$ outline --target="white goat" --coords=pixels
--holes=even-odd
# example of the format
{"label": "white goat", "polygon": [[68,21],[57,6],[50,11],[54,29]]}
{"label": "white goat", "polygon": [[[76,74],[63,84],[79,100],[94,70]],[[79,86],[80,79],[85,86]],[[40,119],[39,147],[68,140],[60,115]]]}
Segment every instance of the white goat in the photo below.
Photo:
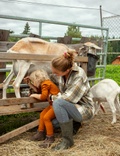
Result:
{"label": "white goat", "polygon": [[[73,49],[71,49],[66,46],[66,45],[58,43],[54,43],[45,41],[41,39],[29,37],[28,37],[20,40],[12,47],[6,52],[11,53],[18,53],[35,54],[53,55],[60,55],[65,52],[70,51],[77,52]],[[50,65],[47,64],[47,62],[42,62],[27,60],[14,60],[13,62],[13,66],[10,73],[7,78],[3,81],[3,86],[2,84],[3,90],[3,99],[7,98],[6,97],[6,90],[12,78],[16,75],[15,82],[14,80],[13,85],[16,97],[19,98],[20,98],[20,84],[28,71],[31,70],[32,66],[33,66],[37,64],[37,67],[39,63],[40,68],[42,68],[46,70],[50,70]]]}
{"label": "white goat", "polygon": [[90,89],[93,96],[93,100],[94,100],[96,107],[97,105],[96,110],[96,114],[98,111],[99,106],[100,108],[101,103],[106,102],[108,103],[111,109],[113,117],[113,119],[111,123],[112,124],[116,123],[116,109],[117,107],[119,111],[120,109],[119,96],[120,92],[120,88],[119,86],[114,80],[110,79],[105,79],[103,80],[102,80],[93,86],[90,88],[92,89]]}

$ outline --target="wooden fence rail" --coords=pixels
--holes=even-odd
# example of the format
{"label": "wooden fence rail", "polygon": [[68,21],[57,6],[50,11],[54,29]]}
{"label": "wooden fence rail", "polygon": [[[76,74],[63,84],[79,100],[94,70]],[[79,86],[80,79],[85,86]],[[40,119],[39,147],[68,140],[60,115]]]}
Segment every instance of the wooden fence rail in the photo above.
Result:
{"label": "wooden fence rail", "polygon": [[[33,54],[28,54],[18,53],[20,54],[16,53],[8,53],[0,52],[0,60],[28,60],[43,61],[50,61],[56,56],[58,55],[47,55]],[[78,56],[76,57],[75,58],[76,63],[77,62],[81,62],[86,63],[88,62],[88,57]]]}
{"label": "wooden fence rail", "polygon": [[[20,54],[12,53],[8,53],[0,52],[0,60],[4,61],[2,60],[8,60],[6,61],[11,60],[11,61],[14,60],[24,60],[22,59],[27,60],[42,61],[50,61],[57,55],[46,55],[32,54],[22,54],[18,53]],[[81,62],[81,66],[85,71],[87,74],[87,69],[88,57],[78,56],[76,58],[75,56],[75,61],[77,62]]]}

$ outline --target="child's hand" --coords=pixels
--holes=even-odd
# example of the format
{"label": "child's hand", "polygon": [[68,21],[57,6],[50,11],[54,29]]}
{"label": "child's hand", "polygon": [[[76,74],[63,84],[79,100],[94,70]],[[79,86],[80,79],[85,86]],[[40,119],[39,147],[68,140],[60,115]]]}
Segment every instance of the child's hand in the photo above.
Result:
{"label": "child's hand", "polygon": [[30,97],[36,98],[36,99],[40,100],[40,94],[31,94]]}
{"label": "child's hand", "polygon": [[28,75],[27,77],[26,77],[23,79],[24,83],[28,84],[29,82],[30,84],[30,79]]}

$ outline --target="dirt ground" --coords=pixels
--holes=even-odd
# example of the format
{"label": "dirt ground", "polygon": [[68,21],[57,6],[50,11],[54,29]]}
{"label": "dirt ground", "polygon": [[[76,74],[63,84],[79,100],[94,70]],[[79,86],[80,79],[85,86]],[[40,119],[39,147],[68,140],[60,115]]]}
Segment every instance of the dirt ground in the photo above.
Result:
{"label": "dirt ground", "polygon": [[[30,137],[35,134],[35,131],[30,131],[22,134],[0,145],[0,156],[120,156],[120,114],[118,111],[117,114],[117,123],[113,125],[111,125],[112,118],[112,114],[109,108],[107,106],[106,108],[106,112],[105,114],[100,110],[98,114],[92,120],[84,122],[82,126],[76,135],[74,135],[74,146],[69,149],[60,151],[54,151],[50,148],[46,149],[43,149],[39,147],[40,142],[38,142],[30,141]],[[61,139],[60,134],[55,133],[56,137],[56,138],[55,142],[53,146]]]}

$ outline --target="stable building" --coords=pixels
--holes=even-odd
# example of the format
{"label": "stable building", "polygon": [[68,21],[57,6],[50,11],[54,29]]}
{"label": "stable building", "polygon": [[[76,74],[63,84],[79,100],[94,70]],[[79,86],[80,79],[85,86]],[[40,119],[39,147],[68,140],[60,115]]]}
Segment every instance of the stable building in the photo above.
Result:
{"label": "stable building", "polygon": [[112,64],[116,65],[120,65],[120,55],[116,57],[112,62]]}

